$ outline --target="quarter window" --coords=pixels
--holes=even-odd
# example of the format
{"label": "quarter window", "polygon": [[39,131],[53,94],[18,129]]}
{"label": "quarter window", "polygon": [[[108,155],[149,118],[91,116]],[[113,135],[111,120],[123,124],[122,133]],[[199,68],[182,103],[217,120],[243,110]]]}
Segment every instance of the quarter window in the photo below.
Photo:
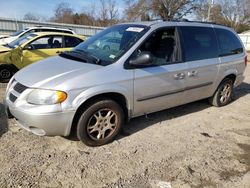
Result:
{"label": "quarter window", "polygon": [[220,56],[225,56],[235,54],[243,53],[243,48],[240,42],[236,36],[231,31],[223,29],[219,29],[217,28],[215,29],[217,36],[220,48]]}
{"label": "quarter window", "polygon": [[215,58],[219,56],[219,51],[215,34],[213,28],[203,27],[190,27],[186,26],[188,27],[181,27],[181,30],[183,38],[183,45],[185,57],[186,61],[192,61],[206,59]]}

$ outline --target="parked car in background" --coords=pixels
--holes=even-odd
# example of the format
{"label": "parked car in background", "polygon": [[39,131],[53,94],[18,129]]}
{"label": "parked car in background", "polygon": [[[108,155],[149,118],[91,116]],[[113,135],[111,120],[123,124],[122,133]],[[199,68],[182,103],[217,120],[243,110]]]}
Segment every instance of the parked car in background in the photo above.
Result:
{"label": "parked car in background", "polygon": [[[126,121],[132,118],[202,99],[208,98],[211,104],[219,107],[229,104],[232,98],[233,88],[241,84],[244,78],[243,74],[247,65],[247,54],[237,34],[230,28],[215,24],[190,22],[146,22],[119,24],[106,29],[77,46],[71,51],[65,52],[56,57],[52,57],[27,67],[14,75],[7,87],[5,102],[8,114],[14,116],[21,127],[37,135],[58,135],[67,136],[71,133],[76,133],[79,139],[86,144],[92,146],[99,146],[112,141],[117,135]],[[119,33],[121,37],[118,51],[108,50],[101,48],[93,48],[97,41],[101,41],[114,34]]]}
{"label": "parked car in background", "polygon": [[30,64],[48,57],[56,55],[64,51],[70,50],[85,40],[85,36],[74,35],[65,33],[47,32],[39,32],[35,33],[32,33],[24,36],[8,44],[0,46],[0,81],[8,81],[12,76],[16,72],[26,66]]}
{"label": "parked car in background", "polygon": [[108,50],[119,51],[121,40],[121,38],[106,38],[108,39],[101,40],[97,42],[97,47],[100,48],[105,49],[103,50]]}
{"label": "parked car in background", "polygon": [[36,26],[34,27],[29,27],[22,30],[16,32],[8,36],[4,36],[1,38],[0,39],[0,45],[7,44],[23,36],[31,33],[42,32],[60,32],[64,33],[75,34],[71,29],[58,28],[52,27]]}
{"label": "parked car in background", "polygon": [[7,35],[1,34],[0,37],[0,39],[6,38],[10,35]]}

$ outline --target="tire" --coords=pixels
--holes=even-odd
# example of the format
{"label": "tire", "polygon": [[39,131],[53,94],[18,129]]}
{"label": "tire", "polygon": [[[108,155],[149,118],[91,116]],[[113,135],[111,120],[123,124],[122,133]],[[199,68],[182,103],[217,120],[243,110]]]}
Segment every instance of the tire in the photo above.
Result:
{"label": "tire", "polygon": [[84,110],[79,119],[77,125],[77,135],[78,139],[82,141],[85,144],[89,146],[100,146],[108,143],[114,140],[120,131],[123,125],[124,121],[124,113],[122,109],[119,104],[112,100],[108,99],[103,99],[94,102],[90,105]]}
{"label": "tire", "polygon": [[4,64],[0,65],[0,82],[8,82],[15,73],[16,72],[12,66],[8,64]]}
{"label": "tire", "polygon": [[223,80],[212,97],[208,99],[211,105],[219,107],[224,106],[230,103],[232,99],[233,89],[233,80],[227,78]]}

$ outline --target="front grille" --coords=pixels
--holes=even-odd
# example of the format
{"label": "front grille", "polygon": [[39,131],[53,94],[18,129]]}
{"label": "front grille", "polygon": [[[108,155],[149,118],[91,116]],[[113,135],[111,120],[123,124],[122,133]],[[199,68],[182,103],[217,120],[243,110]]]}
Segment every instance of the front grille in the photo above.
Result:
{"label": "front grille", "polygon": [[21,93],[27,89],[28,87],[25,86],[19,83],[17,83],[14,87],[13,89],[17,92],[21,94]]}
{"label": "front grille", "polygon": [[14,103],[16,101],[17,97],[11,93],[10,92],[9,99],[10,101]]}
{"label": "front grille", "polygon": [[13,103],[17,100],[20,95],[27,89],[29,88],[25,86],[20,83],[16,82],[16,80],[14,80],[11,84],[9,92],[9,100]]}

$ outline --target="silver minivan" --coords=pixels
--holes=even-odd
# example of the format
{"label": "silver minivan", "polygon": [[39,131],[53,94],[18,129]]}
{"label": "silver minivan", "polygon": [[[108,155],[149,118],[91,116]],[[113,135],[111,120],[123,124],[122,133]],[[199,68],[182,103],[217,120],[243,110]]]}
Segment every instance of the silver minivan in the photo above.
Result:
{"label": "silver minivan", "polygon": [[[155,21],[151,22],[128,23],[115,25],[106,29],[77,46],[73,50],[62,53],[58,56],[47,59],[31,65],[14,75],[7,87],[5,102],[8,115],[14,117],[21,127],[37,135],[56,135],[67,136],[74,131],[81,141],[90,146],[97,146],[105,144],[113,140],[117,135],[126,121],[132,118],[198,100],[208,98],[211,104],[219,107],[228,104],[232,98],[233,87],[238,86],[244,79],[243,74],[247,64],[247,58],[245,50],[238,36],[232,29],[215,24],[191,22],[186,21],[174,22]],[[105,49],[98,47],[97,42],[108,38],[119,38],[119,45],[115,48]]]}

